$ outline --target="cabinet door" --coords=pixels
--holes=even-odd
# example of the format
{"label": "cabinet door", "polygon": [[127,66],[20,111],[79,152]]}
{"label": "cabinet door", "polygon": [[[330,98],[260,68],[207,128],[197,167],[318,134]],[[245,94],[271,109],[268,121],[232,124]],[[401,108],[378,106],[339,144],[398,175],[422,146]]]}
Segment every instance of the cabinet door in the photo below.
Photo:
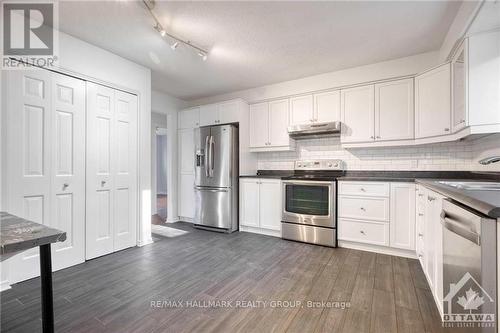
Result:
{"label": "cabinet door", "polygon": [[195,156],[194,147],[194,129],[186,129],[178,131],[179,143],[178,141],[179,149],[179,158],[180,174],[194,174],[194,154]]}
{"label": "cabinet door", "polygon": [[229,102],[225,102],[218,104],[218,124],[225,124],[238,122],[239,120],[240,102],[238,101],[227,101]]}
{"label": "cabinet door", "polygon": [[422,138],[450,134],[451,119],[450,70],[450,64],[448,63],[420,75],[415,78],[415,120],[416,124],[415,133],[415,138]]}
{"label": "cabinet door", "polygon": [[340,90],[336,90],[317,94],[314,94],[314,118],[315,122],[324,122],[341,121],[341,115]]}
{"label": "cabinet door", "polygon": [[206,105],[200,106],[200,126],[204,126],[213,125],[217,124],[219,120],[218,109],[218,105],[216,104],[209,104],[211,105]]}
{"label": "cabinet door", "polygon": [[277,231],[281,230],[281,182],[278,180],[260,179],[259,202],[259,215],[260,227],[263,228]]}
{"label": "cabinet door", "polygon": [[374,85],[368,85],[347,89],[341,90],[342,127],[342,131],[341,138],[342,142],[350,143],[357,142],[368,142],[374,140]]}
{"label": "cabinet door", "polygon": [[269,104],[266,102],[250,105],[249,109],[250,135],[250,146],[255,148],[264,147],[268,146],[269,140],[269,111],[268,113]]}
{"label": "cabinet door", "polygon": [[437,297],[438,301],[437,305],[440,313],[443,314],[443,249],[442,244],[443,234],[443,230],[442,226],[440,222],[441,217],[440,216],[442,209],[442,204],[444,197],[438,194],[439,193],[434,193],[436,199],[434,202],[433,210],[434,234],[435,240],[434,244],[435,264],[435,287],[434,292]]}
{"label": "cabinet door", "polygon": [[414,139],[414,92],[413,79],[405,79],[377,84],[375,86],[375,140],[389,140]]}
{"label": "cabinet door", "polygon": [[179,207],[179,216],[189,218],[194,218],[195,210],[195,199],[194,184],[195,176],[187,174],[181,174],[180,176],[179,193],[180,191],[179,200],[180,198]]}
{"label": "cabinet door", "polygon": [[179,113],[179,120],[178,122],[179,124],[178,129],[194,128],[199,126],[200,118],[200,109],[199,107],[195,107],[190,109],[184,110]]}
{"label": "cabinet door", "polygon": [[452,67],[452,129],[454,133],[458,131],[466,126],[467,109],[467,58],[466,54],[467,40],[464,41],[457,51],[456,55],[453,57],[451,65]]}
{"label": "cabinet door", "polygon": [[259,180],[254,178],[250,179],[244,179],[240,180],[240,225],[244,226],[255,227],[259,227]]}
{"label": "cabinet door", "polygon": [[409,183],[391,183],[390,219],[390,246],[392,247],[410,250],[415,250],[415,184]]}
{"label": "cabinet door", "polygon": [[427,277],[431,291],[434,291],[435,285],[435,272],[436,260],[435,262],[436,254],[435,252],[436,248],[435,243],[436,239],[434,223],[440,223],[436,220],[435,211],[435,206],[434,204],[437,199],[437,197],[434,192],[428,190],[425,200],[425,223],[424,234],[425,236],[424,241],[425,263],[424,272]]}
{"label": "cabinet door", "polygon": [[302,96],[290,98],[290,125],[309,124],[314,121],[313,108],[313,99],[312,95],[305,95],[307,96]]}
{"label": "cabinet door", "polygon": [[290,144],[290,139],[288,133],[289,100],[286,99],[282,100],[273,101],[269,102],[269,146],[286,146]]}

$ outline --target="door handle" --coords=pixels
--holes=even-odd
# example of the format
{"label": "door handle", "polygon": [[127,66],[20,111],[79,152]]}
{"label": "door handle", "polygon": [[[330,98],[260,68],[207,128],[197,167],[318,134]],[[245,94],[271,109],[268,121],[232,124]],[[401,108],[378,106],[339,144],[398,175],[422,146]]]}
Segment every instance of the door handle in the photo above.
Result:
{"label": "door handle", "polygon": [[209,165],[209,176],[212,177],[213,177],[214,171],[214,141],[213,136],[210,136],[210,140],[209,144],[210,148]]}
{"label": "door handle", "polygon": [[203,192],[228,192],[228,190],[226,189],[215,189],[205,188],[195,187],[195,190]]}
{"label": "door handle", "polygon": [[204,160],[205,176],[208,177],[209,177],[208,161],[209,159],[209,136],[206,136],[205,141],[205,149]]}

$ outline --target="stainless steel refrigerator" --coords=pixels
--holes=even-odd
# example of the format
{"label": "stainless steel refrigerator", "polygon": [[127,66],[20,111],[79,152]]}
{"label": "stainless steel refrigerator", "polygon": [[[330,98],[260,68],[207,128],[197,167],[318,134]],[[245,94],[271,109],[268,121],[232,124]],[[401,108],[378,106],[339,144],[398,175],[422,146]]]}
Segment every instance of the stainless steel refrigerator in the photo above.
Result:
{"label": "stainless steel refrigerator", "polygon": [[233,125],[220,125],[214,126],[201,127],[195,130],[195,210],[194,227],[229,233],[238,230],[238,179],[239,175],[238,160],[238,128]]}

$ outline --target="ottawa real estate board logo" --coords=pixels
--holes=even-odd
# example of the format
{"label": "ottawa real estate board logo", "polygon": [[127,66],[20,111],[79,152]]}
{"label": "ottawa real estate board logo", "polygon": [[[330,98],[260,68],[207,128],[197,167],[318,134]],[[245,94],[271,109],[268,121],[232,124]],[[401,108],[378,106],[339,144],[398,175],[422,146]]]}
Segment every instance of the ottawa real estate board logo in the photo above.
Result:
{"label": "ottawa real estate board logo", "polygon": [[2,1],[2,15],[1,33],[3,41],[1,44],[2,50],[2,69],[25,69],[28,67],[35,69],[39,67],[53,67],[57,61],[58,41],[57,28],[58,19],[56,2],[32,2],[10,1]]}
{"label": "ottawa real estate board logo", "polygon": [[446,327],[459,327],[470,328],[475,327],[480,328],[495,327],[495,300],[479,283],[468,271],[457,283],[451,283],[449,286],[449,291],[445,296],[443,300],[444,306],[443,325]]}

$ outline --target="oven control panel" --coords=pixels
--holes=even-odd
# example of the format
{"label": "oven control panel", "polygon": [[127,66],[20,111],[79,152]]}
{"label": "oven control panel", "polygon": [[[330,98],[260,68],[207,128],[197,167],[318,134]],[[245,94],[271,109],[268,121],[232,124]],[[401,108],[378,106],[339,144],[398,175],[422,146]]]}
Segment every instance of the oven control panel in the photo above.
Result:
{"label": "oven control panel", "polygon": [[344,163],[342,160],[334,159],[320,159],[318,160],[309,160],[295,161],[294,169],[297,170],[344,170]]}

